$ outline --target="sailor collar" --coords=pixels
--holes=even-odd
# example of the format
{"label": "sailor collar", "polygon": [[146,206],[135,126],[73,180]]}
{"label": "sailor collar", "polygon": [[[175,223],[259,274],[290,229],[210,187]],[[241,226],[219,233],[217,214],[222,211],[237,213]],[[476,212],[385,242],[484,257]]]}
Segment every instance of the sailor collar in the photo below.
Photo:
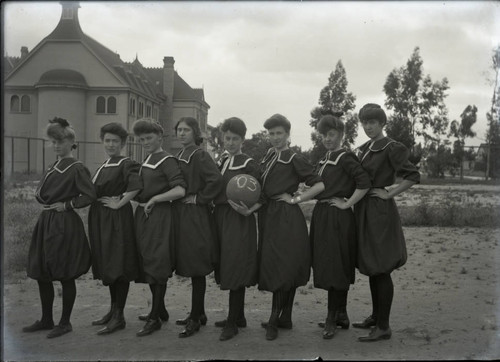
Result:
{"label": "sailor collar", "polygon": [[[175,156],[171,155],[164,151],[157,153],[153,153],[149,155],[148,156],[141,165],[139,172],[139,176],[140,175],[143,167],[145,167],[151,169],[155,169],[163,163],[166,159],[174,157]],[[161,157],[157,162],[156,160],[157,156],[155,155],[160,155],[157,157]],[[154,163],[149,163],[149,162],[153,157]]]}
{"label": "sailor collar", "polygon": [[82,164],[82,162],[73,158],[64,158],[57,160],[49,169],[40,183],[36,190],[35,195],[40,198],[41,201],[42,199],[40,193],[49,175],[50,175],[55,172],[57,172],[61,174],[63,174],[76,164]]}
{"label": "sailor collar", "polygon": [[[186,163],[190,163],[192,156],[198,151],[202,151],[200,150],[202,149],[197,146],[192,146],[185,149],[180,150],[178,154],[175,156],[179,159],[178,160]],[[186,154],[189,154],[188,158],[186,159],[182,157]]]}
{"label": "sailor collar", "polygon": [[122,156],[118,157],[112,157],[107,160],[99,167],[95,173],[93,179],[92,177],[92,182],[95,183],[99,174],[103,168],[113,167],[117,167],[124,161],[131,158],[123,156]]}
{"label": "sailor collar", "polygon": [[238,155],[230,156],[228,152],[227,154],[223,154],[223,156],[220,160],[220,166],[222,166],[223,167],[221,173],[224,174],[226,170],[237,170],[244,169],[252,159],[252,158],[245,154],[236,154]]}
{"label": "sailor collar", "polygon": [[263,164],[268,162],[272,158],[276,157],[276,162],[277,162],[285,164],[289,164],[296,155],[296,153],[289,149],[287,149],[283,151],[277,151],[273,148],[269,149],[266,155],[263,159],[261,163]]}
{"label": "sailor collar", "polygon": [[369,152],[379,152],[385,149],[389,145],[393,143],[396,143],[396,141],[388,137],[385,137],[381,139],[376,141],[369,141],[359,147],[359,155],[362,162],[363,160]]}
{"label": "sailor collar", "polygon": [[318,162],[321,166],[319,172],[317,174],[321,176],[326,166],[331,165],[336,166],[340,160],[342,156],[346,154],[347,153],[345,150],[341,149],[342,150],[334,151],[328,151],[324,158],[323,158]]}

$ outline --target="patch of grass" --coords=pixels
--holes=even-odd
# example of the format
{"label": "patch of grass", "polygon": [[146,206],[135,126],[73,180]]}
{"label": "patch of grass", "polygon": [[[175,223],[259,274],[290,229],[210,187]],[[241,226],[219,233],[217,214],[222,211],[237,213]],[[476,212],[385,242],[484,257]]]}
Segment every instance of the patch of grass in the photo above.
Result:
{"label": "patch of grass", "polygon": [[25,270],[27,262],[28,252],[33,230],[41,210],[40,204],[33,200],[10,200],[4,203],[4,259],[5,267],[4,271],[6,274]]}

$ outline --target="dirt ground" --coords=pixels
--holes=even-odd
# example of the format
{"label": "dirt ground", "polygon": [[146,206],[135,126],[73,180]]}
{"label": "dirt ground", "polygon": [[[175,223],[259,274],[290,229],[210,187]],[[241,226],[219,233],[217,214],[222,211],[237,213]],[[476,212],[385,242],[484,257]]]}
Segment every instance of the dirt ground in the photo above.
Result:
{"label": "dirt ground", "polygon": [[[268,342],[259,323],[267,319],[270,311],[271,294],[259,291],[256,287],[248,289],[246,296],[246,316],[249,324],[233,339],[223,342],[218,340],[220,330],[213,325],[214,321],[224,318],[227,311],[228,293],[220,291],[211,275],[207,282],[206,305],[208,324],[192,337],[185,339],[178,338],[181,327],[175,325],[175,320],[186,316],[190,306],[190,280],[174,276],[168,284],[166,302],[171,321],[164,323],[161,330],[149,336],[140,338],[134,334],[144,325],[136,316],[148,311],[150,293],[147,285],[132,284],[125,312],[127,325],[125,329],[108,336],[96,336],[99,327],[91,326],[90,322],[106,313],[109,307],[108,290],[88,274],[77,281],[78,294],[72,317],[73,332],[56,339],[46,339],[46,331],[29,334],[21,332],[21,328],[40,318],[40,307],[36,282],[22,275],[4,282],[4,301],[3,360],[207,360],[211,359],[246,360],[294,359],[355,360],[422,359],[429,360],[454,359],[500,359],[499,299],[500,251],[499,243],[500,229],[417,227],[405,228],[409,257],[407,264],[393,274],[395,293],[391,317],[392,339],[371,344],[358,342],[357,337],[365,335],[367,331],[355,329],[340,330],[332,340],[323,340],[317,323],[326,317],[326,291],[312,288],[312,280],[297,291],[293,318],[294,330],[280,330],[278,340]],[[358,273],[349,295],[348,310],[351,321],[360,320],[371,313],[371,304],[367,277]],[[59,319],[61,307],[60,285],[56,283],[55,320]]]}

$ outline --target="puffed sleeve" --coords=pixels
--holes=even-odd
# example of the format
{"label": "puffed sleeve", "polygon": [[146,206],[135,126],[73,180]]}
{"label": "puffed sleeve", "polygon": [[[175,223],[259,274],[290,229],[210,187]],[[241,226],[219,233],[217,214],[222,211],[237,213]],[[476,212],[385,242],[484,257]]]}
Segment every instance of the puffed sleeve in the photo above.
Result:
{"label": "puffed sleeve", "polygon": [[304,182],[307,186],[312,186],[318,182],[322,182],[322,178],[315,173],[314,166],[303,156],[299,154],[295,154],[292,160],[295,171],[299,176],[300,182]]}
{"label": "puffed sleeve", "polygon": [[81,164],[77,164],[73,166],[74,168],[74,183],[80,195],[72,198],[66,206],[68,208],[82,208],[87,206],[91,204],[97,198],[95,189],[91,179],[91,175],[89,170],[85,166]]}
{"label": "puffed sleeve", "polygon": [[392,166],[401,177],[406,180],[412,181],[418,183],[420,182],[420,174],[415,166],[408,160],[409,154],[409,150],[402,144],[398,142],[395,142],[389,145],[388,153],[390,162]]}
{"label": "puffed sleeve", "polygon": [[354,181],[357,189],[367,189],[371,187],[371,182],[369,174],[364,170],[355,154],[351,152],[347,152],[340,160],[340,164],[342,168]]}
{"label": "puffed sleeve", "polygon": [[143,187],[142,183],[142,179],[139,175],[140,164],[135,161],[131,160],[126,160],[122,169],[123,173],[123,177],[125,181],[127,186],[126,188],[126,192],[136,191],[137,190],[141,190]]}
{"label": "puffed sleeve", "polygon": [[200,174],[204,181],[204,186],[196,195],[196,204],[209,204],[221,191],[223,186],[223,182],[222,175],[214,161],[207,152],[203,151],[194,153],[197,160],[197,165],[200,169]]}
{"label": "puffed sleeve", "polygon": [[186,182],[183,176],[180,168],[178,162],[178,160],[173,157],[168,157],[160,166],[162,171],[167,177],[169,185],[171,189],[177,186],[182,186],[180,187],[186,188],[187,186]]}

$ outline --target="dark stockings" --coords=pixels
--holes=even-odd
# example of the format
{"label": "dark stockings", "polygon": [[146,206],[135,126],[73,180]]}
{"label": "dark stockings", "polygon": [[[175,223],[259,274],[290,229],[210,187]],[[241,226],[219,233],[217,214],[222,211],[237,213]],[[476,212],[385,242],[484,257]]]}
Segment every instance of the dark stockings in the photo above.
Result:
{"label": "dark stockings", "polygon": [[293,298],[295,294],[295,289],[291,289],[294,291],[290,293],[292,291],[279,291],[273,292],[272,304],[272,308],[271,315],[269,319],[269,324],[277,326],[279,317],[284,312],[291,317],[291,308],[285,312],[285,306],[288,307],[290,302],[290,294],[291,296],[291,305],[293,305]]}
{"label": "dark stockings", "polygon": [[152,292],[152,307],[150,315],[150,319],[155,320],[159,319],[162,308],[165,308],[164,302],[164,298],[166,293],[166,284],[150,284],[150,288]]}
{"label": "dark stockings", "polygon": [[389,328],[389,320],[394,291],[392,279],[390,274],[382,274],[369,277],[370,284],[370,288],[372,292],[372,299],[374,315],[377,321],[377,326],[382,329],[386,329]]}
{"label": "dark stockings", "polygon": [[231,290],[229,294],[229,311],[227,320],[227,324],[232,326],[236,325],[237,320],[244,317],[244,307],[245,289],[244,287],[237,290]]}
{"label": "dark stockings", "polygon": [[70,323],[70,318],[76,297],[76,284],[74,279],[69,280],[61,282],[62,286],[62,303],[63,305],[61,318],[59,324],[62,325],[66,325]]}
{"label": "dark stockings", "polygon": [[332,288],[331,287],[328,291],[328,311],[334,311],[332,312],[341,311],[345,311],[347,303],[347,299],[348,291],[346,290],[340,290]]}
{"label": "dark stockings", "polygon": [[292,312],[295,294],[296,292],[296,288],[292,288],[288,291],[284,293],[286,293],[286,301],[284,305],[283,304],[283,309],[281,313],[280,318],[282,321],[291,321],[292,316]]}
{"label": "dark stockings", "polygon": [[206,287],[206,282],[205,275],[201,277],[192,277],[192,304],[190,316],[191,319],[199,323],[199,319],[202,314],[205,314],[204,302]]}
{"label": "dark stockings", "polygon": [[52,282],[46,282],[38,281],[40,298],[42,307],[42,314],[41,323],[53,324],[53,312],[52,307],[53,309],[54,293],[54,288]]}

